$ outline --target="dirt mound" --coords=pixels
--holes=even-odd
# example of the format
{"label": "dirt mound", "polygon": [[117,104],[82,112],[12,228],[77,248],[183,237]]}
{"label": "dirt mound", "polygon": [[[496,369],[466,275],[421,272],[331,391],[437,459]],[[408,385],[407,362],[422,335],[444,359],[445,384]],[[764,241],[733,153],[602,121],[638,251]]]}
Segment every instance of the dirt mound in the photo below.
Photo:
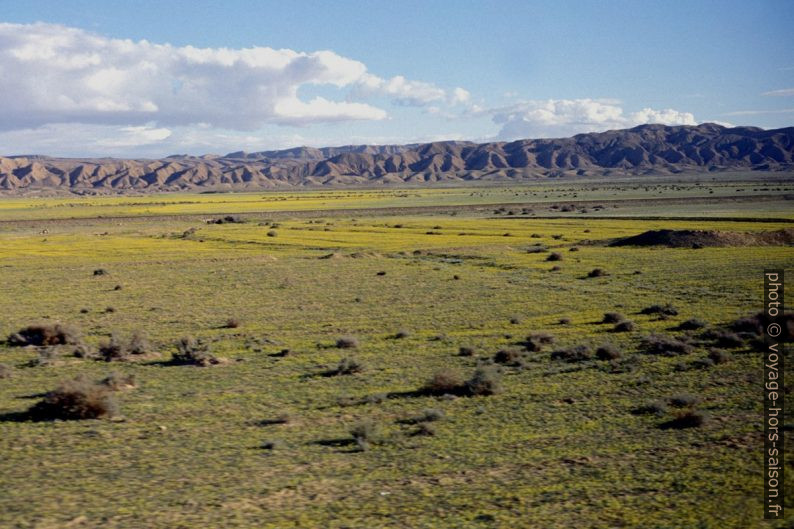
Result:
{"label": "dirt mound", "polygon": [[782,246],[794,244],[794,228],[781,229],[783,230],[760,232],[736,232],[709,230],[649,230],[638,235],[613,241],[609,246],[663,246],[679,248],[719,247],[736,246]]}

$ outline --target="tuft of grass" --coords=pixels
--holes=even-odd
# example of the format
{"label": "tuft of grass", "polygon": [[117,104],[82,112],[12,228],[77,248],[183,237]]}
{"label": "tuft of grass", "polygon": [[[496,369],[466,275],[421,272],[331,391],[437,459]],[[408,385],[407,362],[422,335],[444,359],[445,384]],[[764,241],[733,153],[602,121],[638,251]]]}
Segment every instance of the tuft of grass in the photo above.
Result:
{"label": "tuft of grass", "polygon": [[395,333],[393,337],[395,339],[402,339],[406,338],[410,336],[410,332],[406,330],[403,329]]}

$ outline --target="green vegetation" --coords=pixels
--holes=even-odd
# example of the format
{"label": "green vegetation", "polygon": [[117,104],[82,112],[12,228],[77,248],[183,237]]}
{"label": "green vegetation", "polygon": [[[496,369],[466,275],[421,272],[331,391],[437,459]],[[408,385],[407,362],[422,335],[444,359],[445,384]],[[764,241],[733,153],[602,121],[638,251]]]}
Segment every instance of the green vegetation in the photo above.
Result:
{"label": "green vegetation", "polygon": [[[606,246],[608,241],[654,229],[774,230],[791,227],[794,213],[761,202],[726,219],[602,218],[598,211],[561,218],[536,218],[468,208],[473,203],[504,204],[509,194],[574,193],[577,186],[496,188],[3,200],[0,205],[0,268],[4,284],[0,309],[0,411],[0,527],[204,528],[479,527],[786,527],[794,517],[794,504],[787,497],[788,519],[772,525],[762,520],[761,358],[752,342],[760,322],[743,318],[759,311],[763,268],[793,268],[794,249],[780,246],[683,248]],[[642,210],[630,197],[646,193],[633,184],[580,188],[580,195],[616,192],[627,203],[615,211]],[[456,211],[399,212],[397,206],[451,205],[457,200],[468,206]],[[350,215],[327,211],[337,207],[383,207],[381,214]],[[301,214],[246,215],[254,203]],[[691,216],[695,205],[666,206],[664,217]],[[714,184],[719,193],[764,186],[752,184]],[[787,488],[794,491],[794,473],[786,472]],[[232,213],[235,221],[205,222]],[[71,215],[83,220],[51,222]]]}

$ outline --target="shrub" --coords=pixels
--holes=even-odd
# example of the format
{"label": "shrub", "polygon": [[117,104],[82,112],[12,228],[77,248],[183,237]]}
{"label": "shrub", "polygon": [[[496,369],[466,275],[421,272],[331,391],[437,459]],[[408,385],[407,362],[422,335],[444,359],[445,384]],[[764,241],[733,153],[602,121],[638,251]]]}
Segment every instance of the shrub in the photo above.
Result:
{"label": "shrub", "polygon": [[561,270],[561,267],[557,265],[556,265],[551,268],[550,269],[551,272],[557,272]]}
{"label": "shrub", "polygon": [[616,312],[608,312],[605,313],[601,322],[608,324],[617,323],[625,320],[624,315]]}
{"label": "shrub", "polygon": [[653,415],[662,416],[667,412],[667,408],[666,404],[660,401],[654,401],[647,404],[638,407],[633,409],[631,413],[635,415]]}
{"label": "shrub", "polygon": [[561,261],[563,258],[562,254],[558,252],[553,252],[547,256],[546,261]]}
{"label": "shrub", "polygon": [[444,370],[435,373],[424,385],[419,392],[429,395],[435,395],[456,394],[461,392],[464,382],[459,373],[449,370]]}
{"label": "shrub", "polygon": [[70,420],[93,419],[113,416],[117,410],[117,406],[107,387],[87,380],[82,377],[62,383],[57,389],[48,393],[44,398],[29,409],[28,414],[33,420]]}
{"label": "shrub", "polygon": [[494,362],[511,366],[523,366],[525,357],[523,352],[515,349],[501,349],[493,357]]}
{"label": "shrub", "polygon": [[423,410],[419,415],[398,421],[403,424],[417,424],[429,422],[434,422],[443,419],[445,415],[442,410],[437,409],[433,408],[429,408]]}
{"label": "shrub", "polygon": [[200,340],[187,336],[180,339],[177,343],[177,351],[172,354],[172,363],[183,365],[195,365],[204,367],[220,363],[220,360],[213,355],[209,350],[209,346]]}
{"label": "shrub", "polygon": [[596,357],[600,360],[614,360],[619,358],[622,356],[622,352],[619,348],[612,344],[607,343],[597,348],[596,353]]}
{"label": "shrub", "polygon": [[616,324],[613,328],[613,332],[630,332],[635,330],[635,325],[633,321],[629,320],[624,320]]}
{"label": "shrub", "polygon": [[527,249],[527,253],[531,254],[538,253],[543,253],[548,251],[548,250],[545,246],[539,245],[535,245]]}
{"label": "shrub", "polygon": [[76,344],[72,350],[73,356],[77,358],[94,358],[96,355],[96,351],[90,346],[84,343]]}
{"label": "shrub", "polygon": [[109,375],[100,381],[99,384],[106,386],[109,390],[118,391],[126,389],[130,389],[136,387],[136,379],[134,374],[124,375],[114,372]]}
{"label": "shrub", "polygon": [[660,425],[660,428],[665,429],[682,429],[702,426],[706,420],[706,416],[701,412],[694,410],[684,410],[676,414],[675,418]]}
{"label": "shrub", "polygon": [[569,248],[569,252],[578,252],[579,250],[579,248],[574,246]]}
{"label": "shrub", "polygon": [[737,348],[744,345],[744,340],[736,333],[723,330],[717,330],[705,333],[704,333],[703,337],[707,339],[713,340],[718,347],[733,348]]}
{"label": "shrub", "polygon": [[592,358],[593,354],[589,346],[583,344],[560,350],[555,351],[551,353],[551,360],[559,360],[572,363],[590,360]]}
{"label": "shrub", "polygon": [[141,355],[149,353],[152,351],[151,345],[146,334],[142,330],[134,330],[130,337],[128,348],[130,354],[135,355]]}
{"label": "shrub", "polygon": [[641,346],[647,354],[667,356],[672,356],[688,354],[692,352],[692,346],[686,342],[672,337],[661,335],[652,335],[642,339]]}
{"label": "shrub", "polygon": [[709,352],[708,357],[710,359],[716,364],[722,364],[727,363],[730,359],[730,354],[726,351],[719,349],[712,348]]}
{"label": "shrub", "polygon": [[346,349],[357,348],[359,344],[358,340],[354,337],[348,336],[339,338],[336,342],[336,348]]}
{"label": "shrub", "polygon": [[127,360],[130,353],[127,345],[122,342],[116,334],[113,334],[108,342],[101,343],[98,350],[100,358],[106,361],[120,361]]}
{"label": "shrub", "polygon": [[685,321],[678,325],[677,330],[697,330],[705,327],[709,324],[703,320],[696,318],[692,318]]}
{"label": "shrub", "polygon": [[693,395],[689,394],[679,394],[669,398],[670,405],[674,407],[679,408],[691,407],[695,405],[699,402],[699,398]]}
{"label": "shrub", "polygon": [[56,323],[54,324],[39,324],[26,327],[10,335],[7,339],[7,344],[11,346],[25,346],[29,345],[42,346],[76,344],[80,343],[80,336],[78,330],[70,326]]}
{"label": "shrub", "polygon": [[563,325],[567,325],[571,323],[571,322],[570,318],[566,317],[565,317],[558,319],[558,324]]}
{"label": "shrub", "polygon": [[587,274],[588,279],[589,278],[594,278],[601,277],[609,275],[608,274],[604,269],[600,268],[596,268],[592,270]]}
{"label": "shrub", "polygon": [[658,314],[668,316],[674,316],[678,315],[678,310],[672,305],[668,303],[663,305],[657,304],[652,305],[641,310],[640,313],[646,315],[654,314]]}
{"label": "shrub", "polygon": [[516,325],[521,323],[521,319],[519,317],[513,316],[515,317],[511,317],[509,321],[510,321],[511,324]]}
{"label": "shrub", "polygon": [[123,289],[122,285],[119,284],[114,287],[114,291],[119,291]]}
{"label": "shrub", "polygon": [[436,430],[434,426],[430,424],[426,423],[420,423],[415,431],[410,434],[413,436],[432,436],[436,435]]}
{"label": "shrub", "polygon": [[403,339],[409,337],[410,335],[409,331],[405,330],[401,330],[396,333],[395,332],[394,338],[397,339]]}
{"label": "shrub", "polygon": [[237,318],[232,317],[232,318],[227,319],[227,320],[224,325],[224,328],[234,329],[239,327],[241,325],[241,321]]}
{"label": "shrub", "polygon": [[93,275],[96,276],[100,276],[107,275],[108,273],[105,269],[101,268],[93,270]]}
{"label": "shrub", "polygon": [[475,349],[471,347],[461,346],[458,353],[460,357],[461,356],[469,357],[474,355],[475,353]]}
{"label": "shrub", "polygon": [[44,367],[54,365],[56,362],[58,350],[54,345],[38,349],[37,357],[29,361],[26,365],[28,367]]}
{"label": "shrub", "polygon": [[554,344],[554,336],[545,332],[533,332],[526,338],[522,345],[529,351],[536,352],[541,351],[544,346]]}
{"label": "shrub", "polygon": [[360,422],[351,428],[350,434],[361,451],[368,449],[370,445],[382,443],[384,439],[382,431],[378,424],[370,420],[365,420]]}
{"label": "shrub", "polygon": [[266,235],[269,237],[275,237],[278,235],[276,230],[269,230]]}
{"label": "shrub", "polygon": [[361,372],[364,368],[363,364],[354,359],[349,357],[345,357],[339,361],[336,368],[332,371],[336,375],[347,375]]}
{"label": "shrub", "polygon": [[495,394],[501,391],[501,374],[499,370],[492,366],[483,366],[476,369],[471,378],[465,382],[465,392],[471,396],[487,396]]}
{"label": "shrub", "polygon": [[261,449],[266,450],[273,450],[282,449],[286,446],[284,442],[280,440],[269,440],[263,442],[260,446]]}

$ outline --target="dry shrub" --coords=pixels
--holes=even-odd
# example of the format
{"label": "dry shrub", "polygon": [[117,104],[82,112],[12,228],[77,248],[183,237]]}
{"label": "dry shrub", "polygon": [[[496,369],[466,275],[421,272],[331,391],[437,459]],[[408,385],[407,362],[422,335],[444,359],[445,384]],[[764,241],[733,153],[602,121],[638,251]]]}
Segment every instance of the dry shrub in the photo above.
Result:
{"label": "dry shrub", "polygon": [[27,414],[34,420],[71,420],[94,419],[105,417],[112,417],[117,411],[116,403],[106,386],[92,382],[84,378],[79,378],[63,383],[56,389],[48,393],[44,398],[29,409]]}
{"label": "dry shrub", "polygon": [[587,274],[588,279],[589,278],[593,278],[602,277],[609,275],[604,269],[600,268],[596,268],[592,270]]}
{"label": "dry shrub", "polygon": [[622,352],[616,345],[606,343],[596,349],[596,357],[600,360],[614,360],[618,359],[622,356]]}
{"label": "dry shrub", "polygon": [[344,349],[357,348],[359,344],[357,338],[350,336],[340,337],[336,342],[336,347]]}
{"label": "dry shrub", "polygon": [[688,410],[684,410],[676,414],[674,418],[658,426],[662,429],[682,429],[702,426],[706,421],[706,415],[699,411],[690,409]]}
{"label": "dry shrub", "polygon": [[525,365],[525,352],[514,349],[501,349],[493,356],[493,361],[497,363],[515,367],[519,367]]}
{"label": "dry shrub", "polygon": [[471,396],[486,396],[493,395],[501,391],[501,372],[493,366],[483,366],[476,369],[471,378],[465,382],[465,393]]}
{"label": "dry shrub", "polygon": [[333,374],[338,375],[346,375],[358,373],[364,370],[363,364],[356,360],[350,357],[346,357],[341,359],[336,368],[332,372]]}
{"label": "dry shrub", "polygon": [[123,375],[117,372],[113,372],[98,383],[113,391],[118,391],[135,388],[137,386],[136,382],[136,378],[134,374]]}
{"label": "dry shrub", "polygon": [[22,329],[17,332],[10,335],[7,339],[8,346],[26,346],[30,345],[39,346],[64,345],[75,345],[81,342],[79,331],[74,327],[58,323],[52,324],[41,324],[31,325]]}
{"label": "dry shrub", "polygon": [[554,336],[545,332],[534,332],[528,335],[522,345],[529,351],[536,352],[540,351],[547,345],[554,343]]}
{"label": "dry shrub", "polygon": [[196,339],[190,336],[187,336],[180,339],[177,345],[177,351],[173,353],[171,363],[181,365],[195,365],[205,367],[221,363],[220,359],[216,358],[209,350],[209,346],[200,339]]}
{"label": "dry shrub", "polygon": [[657,314],[665,316],[674,316],[678,315],[678,310],[671,304],[668,303],[663,305],[659,304],[655,304],[645,308],[640,311],[641,314],[648,315],[653,314]]}
{"label": "dry shrub", "polygon": [[624,320],[619,322],[613,327],[612,331],[617,333],[622,332],[629,332],[634,331],[636,327],[634,322],[630,320]]}
{"label": "dry shrub", "polygon": [[692,345],[680,339],[675,338],[663,335],[651,335],[641,340],[641,348],[648,354],[666,356],[672,356],[683,355],[691,353],[693,348]]}
{"label": "dry shrub", "polygon": [[611,324],[618,323],[625,320],[625,316],[623,314],[615,312],[608,312],[605,313],[601,322],[607,324]]}
{"label": "dry shrub", "polygon": [[583,344],[555,351],[551,353],[551,360],[557,360],[564,361],[569,363],[573,363],[585,361],[592,359],[593,353],[590,347]]}

